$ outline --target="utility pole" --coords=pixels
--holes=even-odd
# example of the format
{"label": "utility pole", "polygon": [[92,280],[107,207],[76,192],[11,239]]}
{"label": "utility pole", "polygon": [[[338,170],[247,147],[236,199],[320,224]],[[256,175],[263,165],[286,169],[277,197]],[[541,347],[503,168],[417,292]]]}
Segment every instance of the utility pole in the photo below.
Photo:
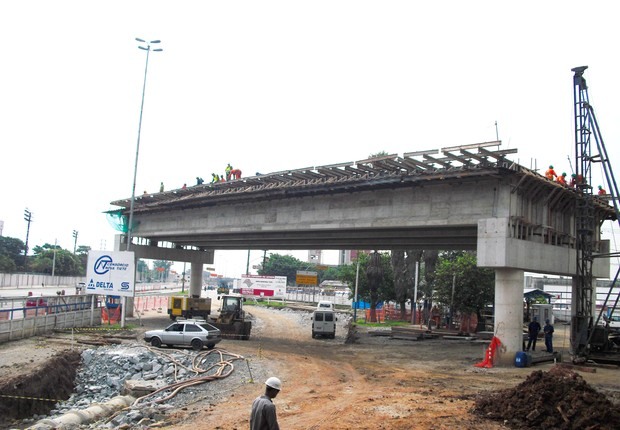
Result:
{"label": "utility pole", "polygon": [[55,239],[54,249],[53,254],[52,276],[52,283],[55,273],[55,266],[57,247],[57,239]]}
{"label": "utility pole", "polygon": [[77,241],[78,236],[78,232],[77,230],[73,230],[73,234],[72,235],[74,239],[74,254],[76,253]]}
{"label": "utility pole", "polygon": [[27,221],[27,232],[25,244],[24,259],[24,270],[28,269],[27,268],[27,262],[28,244],[30,225],[30,224],[32,220],[32,214],[27,207],[24,211],[24,220]]}

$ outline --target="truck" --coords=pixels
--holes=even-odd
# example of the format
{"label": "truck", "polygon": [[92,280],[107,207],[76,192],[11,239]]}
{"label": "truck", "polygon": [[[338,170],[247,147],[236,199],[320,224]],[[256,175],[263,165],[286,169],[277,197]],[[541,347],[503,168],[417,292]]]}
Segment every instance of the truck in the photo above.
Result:
{"label": "truck", "polygon": [[220,295],[217,300],[222,302],[218,315],[212,315],[212,302],[211,298],[176,296],[172,296],[169,301],[168,309],[168,313],[171,319],[184,318],[188,319],[201,317],[221,330],[223,338],[229,338],[245,340],[249,339],[251,331],[251,321],[247,320],[243,305],[245,298],[239,295]]}

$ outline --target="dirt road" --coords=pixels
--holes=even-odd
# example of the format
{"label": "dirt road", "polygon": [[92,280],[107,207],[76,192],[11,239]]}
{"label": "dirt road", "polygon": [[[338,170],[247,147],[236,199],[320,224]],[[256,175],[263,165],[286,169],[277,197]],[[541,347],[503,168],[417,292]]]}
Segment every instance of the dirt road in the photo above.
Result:
{"label": "dirt road", "polygon": [[[480,343],[439,339],[419,341],[396,340],[360,333],[356,344],[345,344],[342,325],[338,327],[336,339],[312,339],[308,315],[287,311],[277,311],[251,306],[246,309],[256,318],[250,341],[225,340],[220,346],[232,352],[244,355],[252,366],[259,366],[283,380],[283,390],[275,400],[280,426],[284,429],[446,429],[450,428],[495,429],[507,428],[500,423],[484,419],[472,413],[476,395],[486,390],[513,387],[524,381],[535,369],[549,370],[554,364],[540,364],[533,368],[504,368],[482,369],[472,366],[483,358],[485,346]],[[201,428],[228,430],[248,428],[251,403],[264,389],[261,380],[247,384],[230,394],[229,400],[214,404],[195,403],[168,415],[163,428],[190,430]],[[598,368],[596,373],[583,373],[584,379],[618,403],[620,399],[619,369]],[[156,327],[162,327],[170,321],[160,314],[146,317],[140,331]],[[3,363],[0,374],[35,365],[37,360],[30,363]],[[4,346],[0,346],[0,357],[9,358]]]}
{"label": "dirt road", "polygon": [[[419,341],[391,340],[386,337],[372,337],[362,333],[355,344],[343,344],[342,339],[328,340],[311,339],[310,326],[302,326],[294,315],[252,307],[250,311],[259,319],[259,329],[251,342],[235,342],[234,350],[250,359],[267,361],[273,368],[273,373],[283,380],[283,389],[275,401],[281,427],[291,429],[446,429],[450,428],[495,429],[506,428],[496,422],[480,418],[472,413],[475,396],[482,391],[516,386],[530,374],[533,369],[506,368],[482,369],[472,366],[483,358],[484,348],[483,344],[464,341],[432,340]],[[187,430],[194,429],[198,422],[204,428],[228,430],[249,428],[248,416],[252,400],[263,391],[263,385],[258,382],[230,398],[228,402],[209,407],[193,407],[173,428]],[[602,369],[597,374],[585,374],[588,379],[618,395],[620,383],[609,384],[610,379],[618,382],[618,370]],[[553,363],[535,367],[549,370]]]}

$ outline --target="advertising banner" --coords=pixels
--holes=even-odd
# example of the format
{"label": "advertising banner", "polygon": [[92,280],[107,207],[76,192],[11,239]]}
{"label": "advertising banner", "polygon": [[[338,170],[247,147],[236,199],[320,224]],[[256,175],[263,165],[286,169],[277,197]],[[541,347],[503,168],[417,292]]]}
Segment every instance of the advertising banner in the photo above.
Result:
{"label": "advertising banner", "polygon": [[86,294],[116,295],[121,296],[133,297],[135,288],[135,272],[134,253],[127,251],[94,251],[90,250],[88,258],[87,273]]}
{"label": "advertising banner", "polygon": [[285,298],[287,278],[284,276],[271,276],[249,275],[242,275],[242,279],[238,283],[238,287],[239,293],[245,296],[263,297],[272,298]]}

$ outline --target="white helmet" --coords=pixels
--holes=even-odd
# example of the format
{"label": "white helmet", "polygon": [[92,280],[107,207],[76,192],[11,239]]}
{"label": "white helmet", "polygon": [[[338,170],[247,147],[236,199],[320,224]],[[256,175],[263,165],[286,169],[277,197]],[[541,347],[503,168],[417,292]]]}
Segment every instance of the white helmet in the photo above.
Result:
{"label": "white helmet", "polygon": [[267,379],[265,383],[267,386],[277,390],[280,391],[281,389],[282,384],[280,380],[276,377],[271,377]]}

